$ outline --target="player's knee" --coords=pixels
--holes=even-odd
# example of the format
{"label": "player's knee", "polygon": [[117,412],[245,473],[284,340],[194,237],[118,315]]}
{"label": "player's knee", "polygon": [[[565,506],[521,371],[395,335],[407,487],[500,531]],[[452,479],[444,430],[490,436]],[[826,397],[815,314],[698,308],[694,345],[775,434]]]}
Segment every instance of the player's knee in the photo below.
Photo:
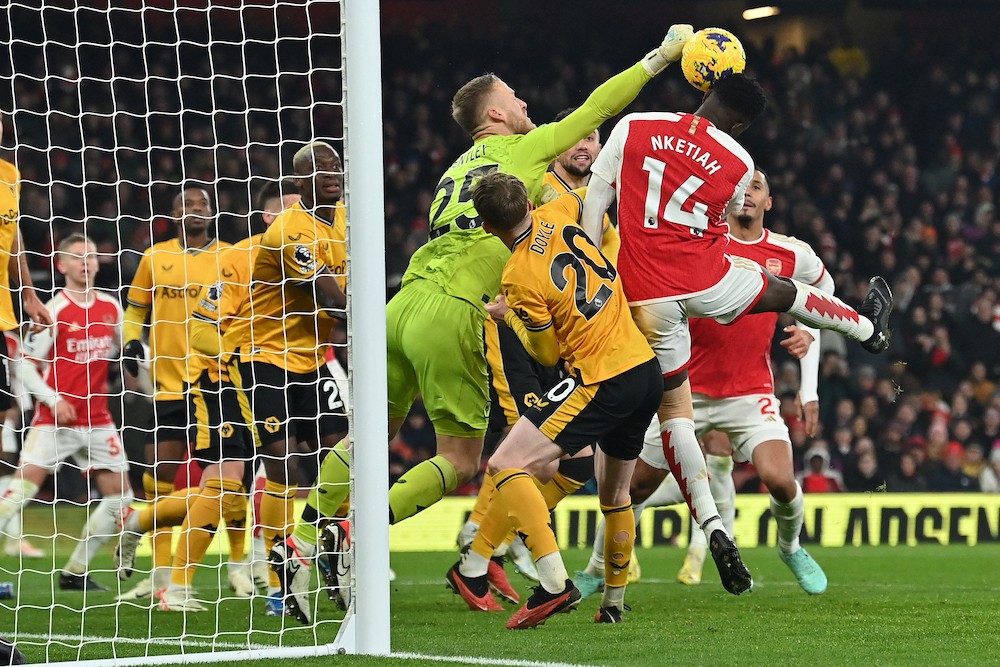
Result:
{"label": "player's knee", "polygon": [[761,481],[776,500],[783,503],[791,502],[794,498],[797,492],[797,487],[795,481],[794,476],[788,473],[776,473],[772,471],[762,472],[758,471],[761,477]]}

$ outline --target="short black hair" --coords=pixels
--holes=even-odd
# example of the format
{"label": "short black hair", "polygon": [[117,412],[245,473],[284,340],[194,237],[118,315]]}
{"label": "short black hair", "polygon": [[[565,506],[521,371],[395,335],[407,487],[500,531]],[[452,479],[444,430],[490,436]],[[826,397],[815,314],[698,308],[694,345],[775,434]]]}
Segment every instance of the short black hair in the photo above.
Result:
{"label": "short black hair", "polygon": [[718,96],[719,102],[725,107],[736,114],[747,124],[753,123],[763,112],[767,105],[765,92],[757,80],[744,74],[740,73],[730,75],[720,79],[714,83],[711,89],[711,93]]}
{"label": "short black hair", "polygon": [[295,194],[299,193],[298,187],[293,179],[287,177],[279,180],[269,180],[258,190],[255,202],[255,208],[259,211],[264,211],[266,203],[271,199],[280,198],[286,195]]}

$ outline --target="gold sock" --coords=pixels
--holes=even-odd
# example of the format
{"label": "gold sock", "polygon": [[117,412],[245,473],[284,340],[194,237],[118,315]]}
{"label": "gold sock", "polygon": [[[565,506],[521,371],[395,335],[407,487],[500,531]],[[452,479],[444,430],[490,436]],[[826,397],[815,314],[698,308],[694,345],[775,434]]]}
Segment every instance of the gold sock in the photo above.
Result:
{"label": "gold sock", "polygon": [[487,512],[489,503],[494,495],[495,487],[492,477],[488,474],[484,474],[481,487],[474,507],[468,519],[481,527],[483,519]]}
{"label": "gold sock", "polygon": [[195,572],[214,536],[221,521],[222,511],[222,479],[214,478],[205,481],[204,486],[197,494],[193,495],[189,510],[184,520],[172,563],[173,567],[171,583],[189,587]]}
{"label": "gold sock", "polygon": [[545,556],[558,551],[556,539],[551,527],[549,511],[533,477],[521,469],[511,468],[496,473],[493,477],[498,495],[506,507],[507,513],[518,532],[523,536],[526,544],[536,561]]}
{"label": "gold sock", "polygon": [[631,501],[618,507],[599,506],[605,518],[605,541],[604,545],[605,561],[605,577],[606,585],[612,587],[624,587],[627,583],[629,565],[633,552],[635,536],[635,525],[634,516]]}
{"label": "gold sock", "polygon": [[[246,546],[248,501],[242,482],[236,482],[232,480],[223,480],[224,495],[223,506],[223,515],[226,525],[226,531],[229,547],[229,556],[230,562],[242,562],[246,554]],[[235,490],[227,485],[236,484]]]}

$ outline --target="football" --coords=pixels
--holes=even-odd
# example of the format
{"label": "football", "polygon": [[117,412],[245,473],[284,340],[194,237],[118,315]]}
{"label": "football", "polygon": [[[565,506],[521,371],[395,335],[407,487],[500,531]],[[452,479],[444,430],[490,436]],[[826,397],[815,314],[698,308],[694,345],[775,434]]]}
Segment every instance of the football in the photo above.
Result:
{"label": "football", "polygon": [[720,28],[706,28],[696,32],[683,48],[681,60],[681,69],[687,81],[700,90],[708,92],[714,82],[731,74],[740,73],[745,69],[746,57],[744,49],[738,38],[730,32]]}

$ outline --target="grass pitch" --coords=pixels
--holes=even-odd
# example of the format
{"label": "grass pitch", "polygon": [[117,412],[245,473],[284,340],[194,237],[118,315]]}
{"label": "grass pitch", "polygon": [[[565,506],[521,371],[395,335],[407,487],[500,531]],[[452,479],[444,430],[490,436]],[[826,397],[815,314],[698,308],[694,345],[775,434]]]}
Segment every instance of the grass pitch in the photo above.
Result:
{"label": "grass pitch", "polygon": [[[398,574],[392,597],[392,650],[400,654],[385,659],[347,656],[294,660],[295,667],[374,665],[670,665],[718,664],[911,665],[999,664],[997,644],[1000,544],[972,546],[810,548],[829,576],[830,588],[823,596],[811,597],[802,592],[772,549],[746,549],[743,555],[755,575],[755,591],[738,598],[724,593],[711,562],[706,565],[705,582],[695,587],[681,586],[674,578],[683,556],[679,549],[641,549],[642,581],[628,589],[627,601],[632,609],[621,626],[596,625],[592,620],[600,599],[586,599],[575,613],[557,616],[538,630],[508,631],[503,627],[508,614],[472,613],[443,586],[443,575],[456,556],[442,552],[393,554],[392,564]],[[340,616],[331,604],[321,601],[318,627],[305,628],[292,619],[263,616],[263,598],[224,601],[199,614],[162,613],[140,604],[114,602],[115,591],[85,594],[59,591],[50,572],[63,564],[72,544],[61,540],[43,544],[53,555],[43,561],[25,561],[23,570],[16,559],[0,557],[0,579],[17,581],[18,599],[0,602],[0,635],[14,637],[31,662],[179,653],[183,634],[183,650],[192,652],[252,645],[309,645],[334,639]],[[211,600],[226,590],[224,569],[208,567],[197,576],[200,597]],[[98,558],[96,579],[114,588],[110,554]],[[571,571],[584,565],[587,553],[571,550],[564,555]],[[512,582],[526,597],[529,584],[512,573]],[[59,517],[65,531],[82,524],[64,519]],[[44,635],[54,639],[45,647]]]}

